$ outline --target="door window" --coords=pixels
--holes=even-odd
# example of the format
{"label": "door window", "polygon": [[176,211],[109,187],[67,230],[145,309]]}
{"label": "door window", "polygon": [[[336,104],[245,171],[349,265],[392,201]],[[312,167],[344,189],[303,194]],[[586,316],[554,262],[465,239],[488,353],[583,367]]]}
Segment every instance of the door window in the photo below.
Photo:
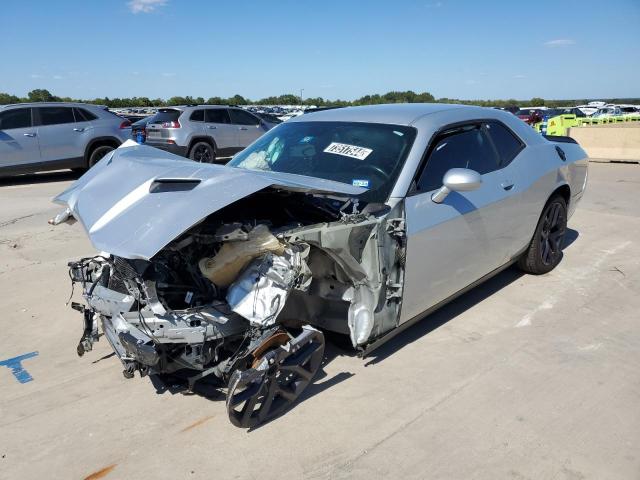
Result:
{"label": "door window", "polygon": [[16,109],[8,110],[0,113],[0,130],[6,130],[31,127],[31,108],[18,108]]}
{"label": "door window", "polygon": [[66,107],[40,107],[36,109],[39,114],[39,125],[45,126],[52,125],[74,123],[75,121],[72,108]]}
{"label": "door window", "polygon": [[508,129],[500,123],[496,122],[490,122],[484,125],[495,147],[500,158],[500,166],[503,167],[507,166],[517,155],[524,147],[524,144]]}
{"label": "door window", "polygon": [[443,177],[450,168],[465,168],[473,170],[481,174],[486,174],[498,169],[498,162],[495,152],[488,138],[479,124],[475,124],[456,128],[444,132],[437,137],[428,157],[426,165],[416,185],[417,190],[423,192],[439,189],[443,184]]}
{"label": "door window", "polygon": [[218,109],[209,109],[205,110],[205,116],[206,122],[211,123],[226,124],[230,123],[229,115],[226,109],[216,108]]}
{"label": "door window", "polygon": [[230,109],[229,111],[231,118],[231,123],[238,125],[250,125],[255,126],[260,124],[260,120],[253,115],[249,113],[239,109]]}

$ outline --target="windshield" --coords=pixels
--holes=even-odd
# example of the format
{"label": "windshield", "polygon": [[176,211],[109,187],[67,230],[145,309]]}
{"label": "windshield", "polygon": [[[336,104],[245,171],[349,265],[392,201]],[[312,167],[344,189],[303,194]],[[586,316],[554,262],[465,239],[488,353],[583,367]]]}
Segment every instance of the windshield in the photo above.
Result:
{"label": "windshield", "polygon": [[389,195],[407,157],[416,135],[415,128],[404,126],[348,122],[308,122],[284,123],[272,129],[247,148],[235,156],[227,165],[245,169],[291,173],[336,181],[366,188],[368,192],[360,196],[366,202],[385,202]]}

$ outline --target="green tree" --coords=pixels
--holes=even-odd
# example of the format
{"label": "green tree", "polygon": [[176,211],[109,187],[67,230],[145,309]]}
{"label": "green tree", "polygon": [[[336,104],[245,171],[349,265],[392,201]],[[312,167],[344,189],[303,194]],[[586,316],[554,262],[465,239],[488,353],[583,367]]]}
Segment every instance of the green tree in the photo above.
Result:
{"label": "green tree", "polygon": [[181,97],[176,96],[169,98],[166,102],[167,105],[184,105],[188,103],[185,97]]}
{"label": "green tree", "polygon": [[530,100],[530,105],[533,106],[545,106],[545,101],[544,99],[537,97],[535,97]]}
{"label": "green tree", "polygon": [[225,103],[227,103],[231,105],[244,105],[248,104],[247,99],[238,94],[237,94],[232,97],[228,99]]}
{"label": "green tree", "polygon": [[56,101],[60,99],[52,95],[48,90],[44,89],[35,89],[27,93],[29,101],[34,102],[47,102]]}
{"label": "green tree", "polygon": [[0,105],[7,104],[19,103],[21,100],[19,97],[5,93],[0,93]]}

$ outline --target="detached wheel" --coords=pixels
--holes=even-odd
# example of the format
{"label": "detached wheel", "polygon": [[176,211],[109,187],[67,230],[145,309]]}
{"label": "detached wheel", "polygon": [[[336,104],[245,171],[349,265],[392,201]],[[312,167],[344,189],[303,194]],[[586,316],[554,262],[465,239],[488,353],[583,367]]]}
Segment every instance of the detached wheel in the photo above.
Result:
{"label": "detached wheel", "polygon": [[235,371],[230,378],[226,403],[229,419],[236,427],[251,428],[276,417],[286,411],[297,399],[302,392],[311,382],[322,362],[325,344],[323,333],[310,327],[303,327],[303,332],[285,345],[272,348],[260,353],[249,369]]}
{"label": "detached wheel", "polygon": [[189,153],[189,158],[195,161],[203,163],[211,163],[215,162],[215,152],[213,147],[209,143],[205,142],[196,142],[192,147]]}
{"label": "detached wheel", "polygon": [[90,168],[92,167],[105,156],[110,152],[114,150],[113,146],[106,145],[102,145],[97,147],[93,149],[89,157],[88,166]]}
{"label": "detached wheel", "polygon": [[562,258],[562,248],[567,226],[567,207],[566,202],[563,197],[556,195],[549,200],[542,213],[537,226],[532,240],[525,254],[519,259],[518,264],[519,268],[526,272],[537,275],[547,273],[555,268],[560,262]]}

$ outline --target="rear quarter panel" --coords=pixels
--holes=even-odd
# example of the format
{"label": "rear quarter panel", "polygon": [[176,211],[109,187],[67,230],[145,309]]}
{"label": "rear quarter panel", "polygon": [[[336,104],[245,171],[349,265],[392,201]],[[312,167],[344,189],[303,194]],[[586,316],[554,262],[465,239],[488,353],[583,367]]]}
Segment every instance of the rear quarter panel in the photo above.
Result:
{"label": "rear quarter panel", "polygon": [[[578,202],[583,195],[586,184],[588,159],[585,152],[576,144],[557,144],[544,140],[528,146],[504,169],[506,176],[514,182],[514,195],[518,195],[518,205],[519,219],[514,237],[516,241],[516,251],[521,251],[527,247],[532,237],[540,215],[546,203],[555,190],[564,185],[568,186],[570,190],[569,210],[568,215],[572,215]],[[565,152],[566,160],[562,160],[556,149],[556,144]]]}

